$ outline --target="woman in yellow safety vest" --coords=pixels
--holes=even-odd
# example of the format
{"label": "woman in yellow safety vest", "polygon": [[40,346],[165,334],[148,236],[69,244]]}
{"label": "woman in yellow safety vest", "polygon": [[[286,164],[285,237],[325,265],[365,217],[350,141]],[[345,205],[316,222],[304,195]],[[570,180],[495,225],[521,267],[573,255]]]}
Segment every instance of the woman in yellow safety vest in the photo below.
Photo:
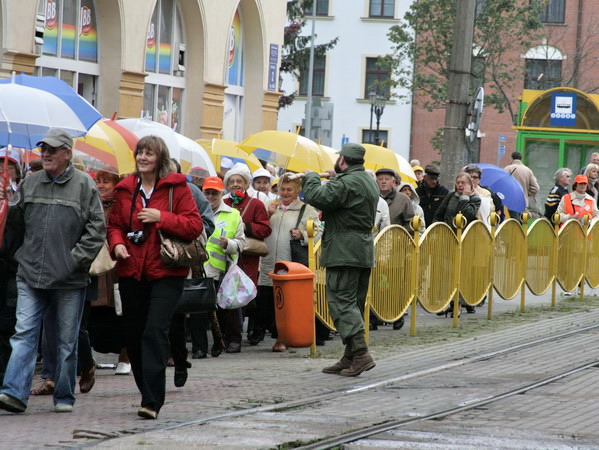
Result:
{"label": "woman in yellow safety vest", "polygon": [[572,188],[572,192],[563,196],[558,206],[557,211],[560,215],[561,222],[563,223],[570,219],[575,219],[582,222],[584,216],[588,214],[589,220],[593,219],[599,215],[596,202],[586,191],[588,184],[588,178],[584,175],[576,175]]}

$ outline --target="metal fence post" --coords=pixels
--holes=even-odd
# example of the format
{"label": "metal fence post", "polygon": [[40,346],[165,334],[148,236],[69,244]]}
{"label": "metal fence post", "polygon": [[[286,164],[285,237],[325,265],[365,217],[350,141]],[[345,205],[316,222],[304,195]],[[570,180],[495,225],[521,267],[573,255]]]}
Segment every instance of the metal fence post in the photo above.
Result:
{"label": "metal fence post", "polygon": [[494,279],[494,271],[495,249],[495,241],[496,227],[499,221],[499,216],[495,212],[491,212],[489,219],[490,223],[491,245],[492,250],[491,255],[491,259],[490,263],[491,267],[490,274],[491,280],[489,290],[488,289],[487,302],[488,310],[487,319],[492,320],[493,299]]}
{"label": "metal fence post", "polygon": [[458,244],[458,248],[456,260],[456,292],[454,297],[453,306],[453,321],[452,325],[454,329],[458,327],[459,313],[461,307],[460,304],[460,290],[459,292],[460,282],[461,254],[462,250],[462,231],[466,224],[466,220],[462,214],[458,213],[454,219],[454,224],[456,228],[456,233]]}
{"label": "metal fence post", "polygon": [[[530,218],[529,213],[525,212],[522,215],[522,226],[524,234],[524,239],[525,243],[524,248],[525,255],[524,256],[525,263],[525,267],[528,267],[528,246],[527,242],[528,240],[528,222]],[[526,279],[526,271],[525,276],[522,285],[521,290],[521,294],[520,311],[523,312],[525,311],[525,301]]]}
{"label": "metal fence post", "polygon": [[559,228],[561,220],[559,213],[556,212],[552,217],[552,221],[554,226],[555,235],[554,244],[554,265],[553,269],[554,273],[554,278],[552,284],[552,291],[551,306],[554,307],[556,306],[556,296],[557,274],[557,269],[558,265],[557,261],[558,257],[559,241]]}
{"label": "metal fence post", "polygon": [[585,243],[584,247],[583,268],[583,276],[580,282],[580,300],[584,300],[584,287],[586,275],[587,265],[588,243],[588,234],[589,222],[590,216],[585,214],[583,217],[583,228]]}
{"label": "metal fence post", "polygon": [[421,221],[422,220],[419,215],[415,215],[411,221],[411,225],[414,235],[415,251],[414,251],[412,267],[412,281],[414,293],[411,306],[410,329],[410,336],[414,337],[416,334],[416,323],[417,307],[418,277],[419,269],[418,271],[419,259],[419,233]]}
{"label": "metal fence post", "polygon": [[[314,253],[314,222],[312,216],[310,216],[306,224],[306,228],[308,237],[308,260],[309,268],[312,272],[316,273],[316,267]],[[316,344],[316,331],[314,326],[313,333],[313,338],[312,343],[310,347],[310,357],[314,359],[317,355]],[[318,320],[316,317],[316,309],[317,305],[316,292],[316,276],[313,282],[313,296],[314,316],[314,320]]]}

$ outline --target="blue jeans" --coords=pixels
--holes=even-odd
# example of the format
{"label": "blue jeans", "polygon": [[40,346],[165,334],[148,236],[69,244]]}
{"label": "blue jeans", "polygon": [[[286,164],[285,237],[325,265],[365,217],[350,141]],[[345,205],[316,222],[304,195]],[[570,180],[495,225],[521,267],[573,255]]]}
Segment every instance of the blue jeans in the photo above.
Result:
{"label": "blue jeans", "polygon": [[57,354],[54,399],[54,404],[63,403],[74,405],[77,362],[77,346],[79,327],[84,304],[84,289],[36,289],[29,287],[25,282],[17,280],[18,294],[16,331],[11,339],[12,353],[7,367],[1,392],[16,398],[27,405],[32,383],[35,367],[41,326],[45,311],[49,308],[55,308],[57,348]]}

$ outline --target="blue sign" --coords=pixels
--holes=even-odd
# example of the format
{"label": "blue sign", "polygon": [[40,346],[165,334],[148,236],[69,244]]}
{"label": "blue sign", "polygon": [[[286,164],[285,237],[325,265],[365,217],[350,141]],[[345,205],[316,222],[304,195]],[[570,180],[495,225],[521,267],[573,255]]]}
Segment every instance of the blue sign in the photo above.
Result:
{"label": "blue sign", "polygon": [[504,135],[499,135],[498,140],[501,142],[505,142],[506,140],[506,136]]}
{"label": "blue sign", "polygon": [[272,92],[276,92],[277,78],[276,80],[278,57],[279,48],[278,44],[270,44],[269,70],[268,73],[268,91]]}
{"label": "blue sign", "polygon": [[552,92],[552,97],[550,119],[550,124],[553,126],[567,126],[572,127],[576,126],[576,101],[577,95],[573,93]]}
{"label": "blue sign", "polygon": [[341,143],[341,147],[342,146],[349,142],[349,137],[347,137],[344,135],[343,135]]}

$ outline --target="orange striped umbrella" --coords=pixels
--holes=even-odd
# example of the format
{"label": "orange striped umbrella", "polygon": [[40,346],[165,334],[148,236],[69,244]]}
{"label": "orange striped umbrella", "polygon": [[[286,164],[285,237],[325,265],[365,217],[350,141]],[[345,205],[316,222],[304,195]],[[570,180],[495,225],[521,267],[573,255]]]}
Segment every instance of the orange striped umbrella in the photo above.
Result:
{"label": "orange striped umbrella", "polygon": [[135,134],[113,120],[103,119],[95,124],[88,132],[85,136],[74,140],[74,162],[80,162],[88,170],[103,170],[121,175],[131,173],[135,171],[135,163],[133,154],[138,138]]}

